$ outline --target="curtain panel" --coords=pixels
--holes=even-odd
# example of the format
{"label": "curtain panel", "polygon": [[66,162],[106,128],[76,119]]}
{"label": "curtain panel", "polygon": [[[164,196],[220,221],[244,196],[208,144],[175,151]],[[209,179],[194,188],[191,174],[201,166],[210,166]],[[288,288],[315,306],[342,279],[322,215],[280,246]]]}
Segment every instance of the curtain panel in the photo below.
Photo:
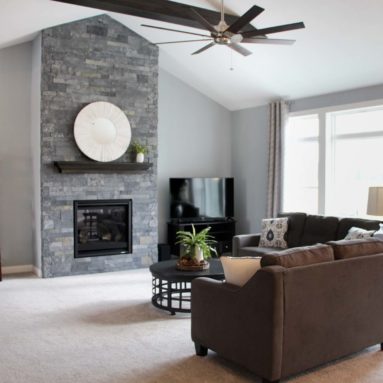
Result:
{"label": "curtain panel", "polygon": [[288,111],[288,103],[282,100],[270,103],[269,108],[269,151],[268,174],[267,210],[265,211],[268,218],[276,217],[280,211],[282,194],[282,140],[284,128],[287,121]]}

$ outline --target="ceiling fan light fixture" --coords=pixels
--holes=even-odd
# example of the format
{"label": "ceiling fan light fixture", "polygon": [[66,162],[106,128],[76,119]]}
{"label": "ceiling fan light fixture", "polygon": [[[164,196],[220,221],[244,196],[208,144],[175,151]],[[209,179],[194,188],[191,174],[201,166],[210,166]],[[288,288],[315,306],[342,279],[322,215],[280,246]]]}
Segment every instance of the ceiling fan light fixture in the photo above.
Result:
{"label": "ceiling fan light fixture", "polygon": [[242,42],[243,38],[244,37],[240,34],[237,34],[233,35],[230,39],[230,40],[232,43],[236,43],[237,44]]}
{"label": "ceiling fan light fixture", "polygon": [[226,45],[230,43],[230,38],[225,36],[218,36],[214,38],[214,42],[217,44],[224,45]]}

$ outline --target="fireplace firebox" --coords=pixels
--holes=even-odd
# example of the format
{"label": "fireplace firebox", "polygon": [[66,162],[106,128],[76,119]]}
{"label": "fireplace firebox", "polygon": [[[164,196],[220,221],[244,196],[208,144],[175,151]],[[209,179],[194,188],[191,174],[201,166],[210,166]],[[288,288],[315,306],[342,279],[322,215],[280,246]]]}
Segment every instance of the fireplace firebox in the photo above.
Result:
{"label": "fireplace firebox", "polygon": [[132,200],[94,200],[74,201],[74,257],[78,258],[132,253]]}

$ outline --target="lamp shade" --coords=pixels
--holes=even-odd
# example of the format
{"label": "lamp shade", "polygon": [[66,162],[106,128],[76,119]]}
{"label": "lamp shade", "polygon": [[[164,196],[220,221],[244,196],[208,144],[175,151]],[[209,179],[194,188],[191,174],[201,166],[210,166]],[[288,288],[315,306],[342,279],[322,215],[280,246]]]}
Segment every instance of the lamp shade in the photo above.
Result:
{"label": "lamp shade", "polygon": [[368,215],[383,216],[383,187],[369,187],[368,203],[367,212]]}

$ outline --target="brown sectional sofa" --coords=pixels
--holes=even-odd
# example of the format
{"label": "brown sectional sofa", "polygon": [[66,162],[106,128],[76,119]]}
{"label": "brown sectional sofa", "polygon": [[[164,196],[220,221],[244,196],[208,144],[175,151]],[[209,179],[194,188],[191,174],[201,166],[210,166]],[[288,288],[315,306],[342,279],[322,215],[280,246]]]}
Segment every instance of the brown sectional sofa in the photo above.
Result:
{"label": "brown sectional sofa", "polygon": [[262,267],[242,288],[203,277],[192,282],[192,337],[198,355],[206,355],[208,349],[212,349],[225,358],[241,365],[263,378],[264,382],[278,382],[279,380],[363,349],[383,342],[383,241],[371,238],[366,240],[338,241],[329,244],[286,250],[279,253],[275,252],[262,257]]}
{"label": "brown sectional sofa", "polygon": [[[329,216],[313,215],[308,215],[305,213],[285,213],[277,215],[280,217],[288,217],[287,243],[289,248],[311,245],[318,243],[324,243],[335,240],[340,240],[345,238],[350,228],[354,226],[367,230],[378,230],[381,222],[377,220],[372,220],[353,218],[341,218]],[[261,256],[270,252],[274,252],[279,249],[269,248],[263,248],[258,246],[260,238],[260,234],[249,234],[247,235],[238,235],[233,238],[233,256]]]}

